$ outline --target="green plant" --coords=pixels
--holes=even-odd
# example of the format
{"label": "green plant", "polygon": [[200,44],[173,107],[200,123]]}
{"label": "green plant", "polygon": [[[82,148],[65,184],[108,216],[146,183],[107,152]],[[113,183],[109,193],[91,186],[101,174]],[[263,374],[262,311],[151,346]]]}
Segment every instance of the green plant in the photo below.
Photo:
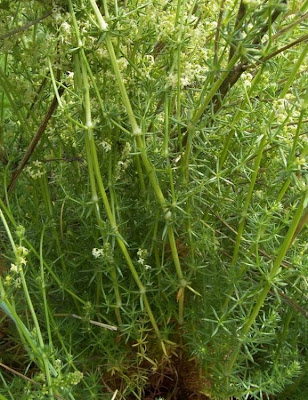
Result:
{"label": "green plant", "polygon": [[1,234],[0,284],[1,332],[10,339],[0,360],[1,396],[9,398],[115,399],[174,398],[196,394],[215,399],[261,399],[276,395],[281,399],[301,398],[307,377],[306,350],[307,228],[307,102],[307,1],[266,0],[176,1],[154,0],[149,2],[108,0],[0,2],[1,21],[0,30],[0,162],[3,196],[0,202]]}

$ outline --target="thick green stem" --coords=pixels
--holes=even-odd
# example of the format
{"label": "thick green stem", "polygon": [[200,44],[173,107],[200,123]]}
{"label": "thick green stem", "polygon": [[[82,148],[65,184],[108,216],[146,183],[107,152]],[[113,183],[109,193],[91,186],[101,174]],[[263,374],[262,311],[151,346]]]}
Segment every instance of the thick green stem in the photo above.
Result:
{"label": "thick green stem", "polygon": [[[95,170],[92,152],[92,140],[94,143],[93,132],[92,135],[85,134],[86,149],[88,164],[88,168],[90,183],[96,218],[102,237],[104,237],[104,229],[100,211],[99,202],[96,187]],[[82,88],[84,79],[86,78],[86,88],[89,92],[87,72],[88,73],[97,95],[102,112],[104,113],[104,109],[103,102],[101,98],[92,72],[83,48],[81,46],[79,53],[75,56],[76,72],[77,72],[76,77],[77,85]],[[112,264],[111,269],[111,275],[116,300],[115,311],[118,324],[122,324],[122,320],[120,312],[120,308],[122,304],[115,264]],[[97,276],[96,297],[97,303],[99,303],[100,295],[103,286],[102,277],[102,271],[99,271]],[[75,32],[79,43],[81,43],[77,22],[71,4],[70,4]],[[86,120],[91,121],[90,98],[87,99],[89,111],[86,115]],[[94,151],[96,152],[95,143],[94,145]],[[111,209],[112,216],[114,213]],[[88,129],[84,125],[83,128]]]}
{"label": "thick green stem", "polygon": [[85,66],[81,64],[83,82],[84,92],[84,102],[86,121],[87,132],[86,133],[88,142],[89,141],[91,156],[95,178],[104,206],[109,222],[116,237],[117,242],[120,248],[129,268],[142,296],[147,313],[158,338],[160,338],[160,333],[146,295],[146,290],[139,277],[137,271],[134,266],[125,244],[118,230],[116,219],[112,211],[106,192],[100,170],[96,149],[93,134],[93,126],[92,121],[89,88],[87,71]]}
{"label": "thick green stem", "polygon": [[[137,147],[140,153],[143,164],[152,186],[157,199],[164,213],[166,223],[170,223],[172,219],[172,214],[168,207],[167,202],[161,190],[154,166],[152,164],[147,155],[142,132],[136,120],[121,74],[109,32],[106,32],[107,28],[107,25],[96,4],[95,0],[90,0],[94,12],[96,16],[101,29],[105,35],[105,42],[113,68],[117,82],[133,133],[135,135]],[[178,255],[172,226],[168,226],[168,235],[170,243],[170,247],[174,249],[172,253],[174,263],[180,282],[183,277],[182,271]],[[179,307],[179,321],[183,321],[183,311],[182,307]],[[172,235],[170,232],[172,229]]]}

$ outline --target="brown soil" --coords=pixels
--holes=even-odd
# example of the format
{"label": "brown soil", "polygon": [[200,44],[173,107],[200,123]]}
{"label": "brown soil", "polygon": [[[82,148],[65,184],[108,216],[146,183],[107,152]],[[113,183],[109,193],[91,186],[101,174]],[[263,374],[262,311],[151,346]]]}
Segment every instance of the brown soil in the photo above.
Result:
{"label": "brown soil", "polygon": [[[158,368],[153,371],[153,367],[150,363],[144,362],[138,369],[144,373],[148,370],[147,383],[144,388],[144,394],[141,399],[132,394],[125,397],[126,400],[156,400],[161,397],[165,400],[210,400],[210,398],[203,393],[209,392],[210,386],[210,381],[204,378],[201,373],[200,368],[195,360],[180,359],[173,355],[170,359],[163,358],[159,364]],[[114,375],[105,378],[103,382],[112,392],[118,389],[120,390],[126,386],[119,376]],[[131,372],[133,376],[137,372],[133,370]],[[129,372],[127,376],[129,380]]]}
{"label": "brown soil", "polygon": [[166,400],[205,400],[210,399],[204,393],[205,389],[210,387],[210,382],[201,376],[200,369],[195,360],[184,360],[180,361],[175,358],[166,363],[161,371],[154,372],[149,378],[149,383],[145,391],[145,395],[143,400],[154,400],[160,397],[164,398]]}

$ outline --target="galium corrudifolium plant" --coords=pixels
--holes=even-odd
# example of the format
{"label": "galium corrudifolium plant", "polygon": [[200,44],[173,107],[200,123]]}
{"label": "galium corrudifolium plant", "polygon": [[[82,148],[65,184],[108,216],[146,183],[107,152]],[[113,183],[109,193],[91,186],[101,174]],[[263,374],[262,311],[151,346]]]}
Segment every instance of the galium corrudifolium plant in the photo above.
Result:
{"label": "galium corrudifolium plant", "polygon": [[[6,17],[0,32],[2,50],[0,76],[1,94],[1,185],[6,188],[53,101],[58,103],[29,161],[1,205],[8,229],[2,231],[3,249],[11,268],[4,278],[5,318],[19,321],[21,342],[26,355],[19,361],[26,373],[31,359],[41,371],[30,373],[44,388],[40,390],[29,383],[28,396],[61,395],[63,390],[78,398],[86,393],[96,399],[105,390],[99,374],[118,374],[128,385],[120,390],[125,399],[131,391],[141,398],[149,373],[142,368],[145,360],[157,368],[157,359],[173,352],[194,355],[211,383],[205,390],[214,398],[265,396],[281,392],[286,385],[293,383],[288,390],[294,394],[305,380],[305,303],[307,248],[305,239],[307,140],[305,121],[307,117],[307,41],[305,29],[306,2],[260,1],[175,1],[129,2],[81,0],[77,2],[36,2],[9,4],[1,9]],[[23,246],[30,250],[23,283],[10,247],[8,230],[14,231],[19,223],[26,227]],[[51,15],[25,29],[7,36],[14,28],[47,13]],[[83,378],[78,386],[69,383],[73,371],[83,372]],[[31,335],[34,328],[43,337],[37,353]],[[118,327],[118,332],[106,330],[90,321]],[[138,344],[138,356],[131,344]],[[56,378],[59,369],[64,378]]]}

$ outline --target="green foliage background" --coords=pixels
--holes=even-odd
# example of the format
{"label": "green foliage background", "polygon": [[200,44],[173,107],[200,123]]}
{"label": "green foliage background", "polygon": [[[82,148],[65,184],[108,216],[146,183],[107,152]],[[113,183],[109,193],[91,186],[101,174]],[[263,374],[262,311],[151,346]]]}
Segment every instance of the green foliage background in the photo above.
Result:
{"label": "green foliage background", "polygon": [[[276,394],[279,399],[304,399],[307,394],[307,244],[307,84],[307,1],[254,0],[166,1],[30,1],[0,2],[0,172],[2,192],[1,259],[1,363],[32,379],[32,383],[0,367],[1,394],[9,399],[36,399],[51,398],[80,399],[143,398],[151,374],[176,357],[196,360],[201,375],[208,380],[199,390],[211,398],[262,399]],[[25,162],[34,136],[39,139]],[[104,328],[101,323],[116,327],[117,331]]]}

